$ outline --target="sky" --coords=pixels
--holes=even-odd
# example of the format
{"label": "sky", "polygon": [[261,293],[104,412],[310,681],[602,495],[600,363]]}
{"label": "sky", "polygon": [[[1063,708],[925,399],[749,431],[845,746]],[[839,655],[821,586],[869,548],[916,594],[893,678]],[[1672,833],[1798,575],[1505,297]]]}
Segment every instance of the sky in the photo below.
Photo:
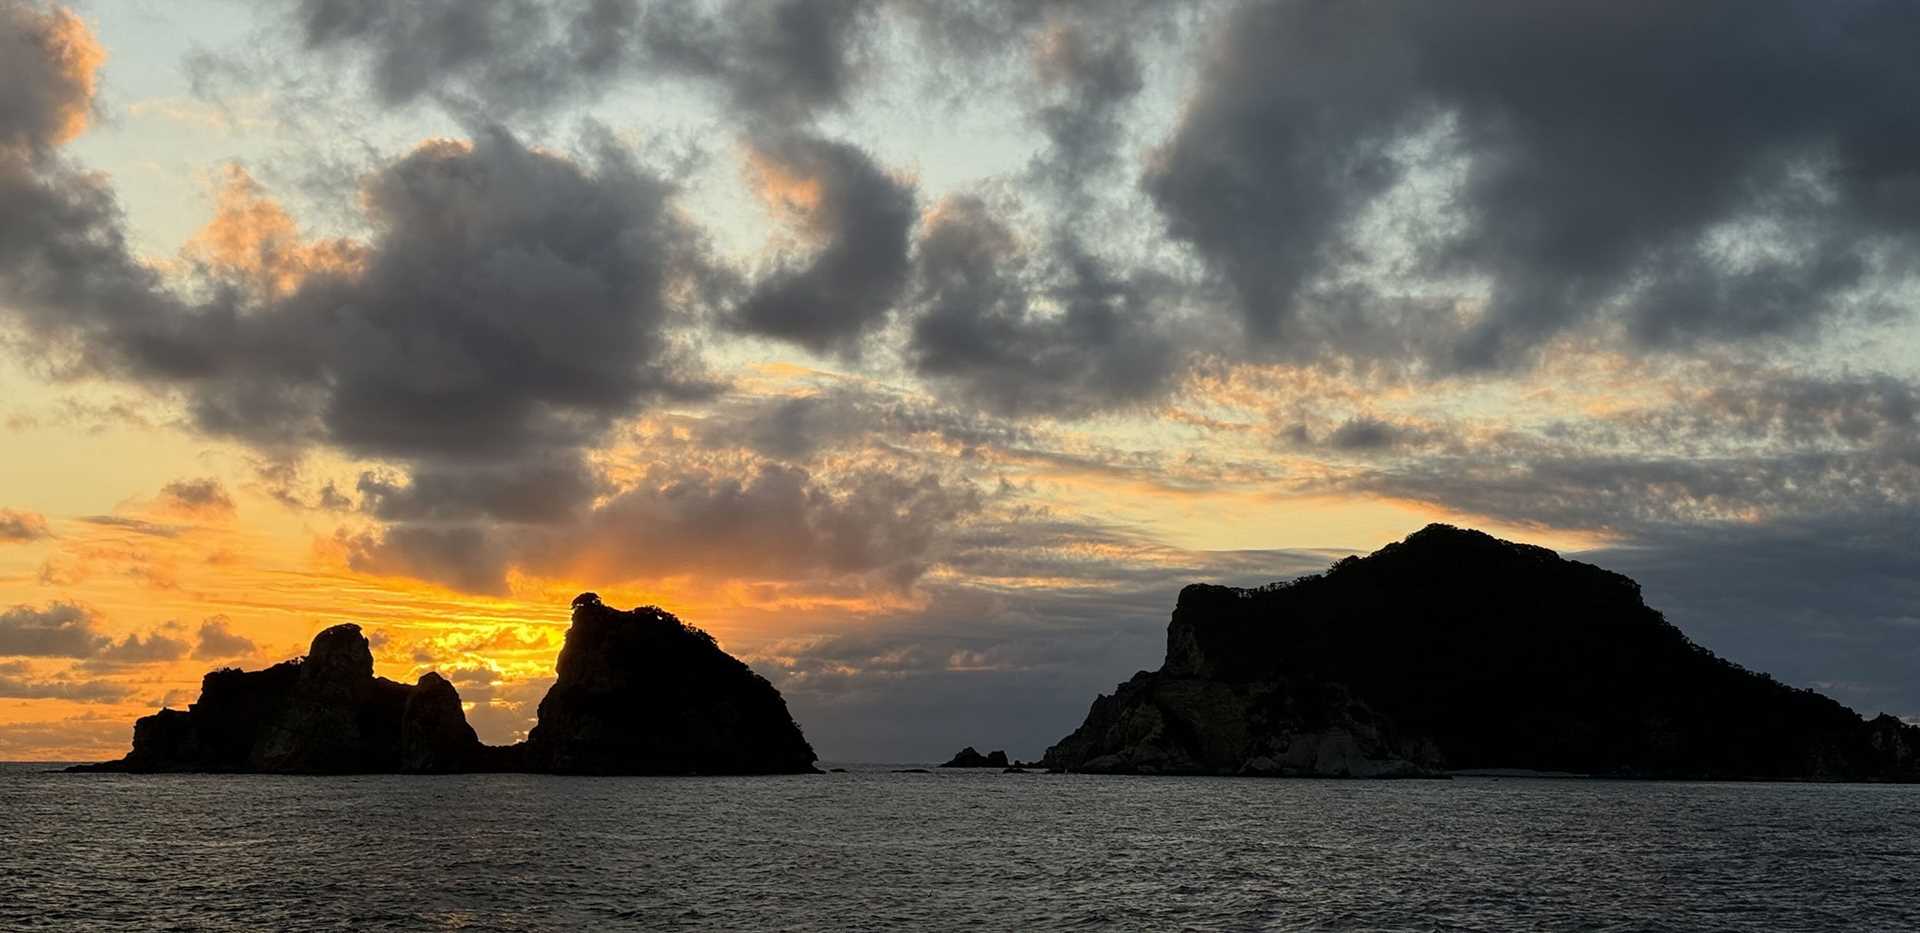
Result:
{"label": "sky", "polygon": [[454,681],[483,740],[510,743],[530,726],[577,592],[672,610],[773,681],[824,760],[938,761],[965,744],[1033,758],[1077,725],[1095,694],[1160,661],[1173,597],[1189,581],[1250,585],[1307,574],[1441,520],[1545,545],[1636,577],[1649,604],[1719,655],[1871,713],[1920,713],[1920,127],[1920,8],[1901,0],[1329,2],[1295,0],[0,0],[0,760],[82,760],[123,754],[136,716],[193,702],[203,671],[296,658],[319,629],[350,620],[370,633],[379,674],[408,682],[433,669]]}

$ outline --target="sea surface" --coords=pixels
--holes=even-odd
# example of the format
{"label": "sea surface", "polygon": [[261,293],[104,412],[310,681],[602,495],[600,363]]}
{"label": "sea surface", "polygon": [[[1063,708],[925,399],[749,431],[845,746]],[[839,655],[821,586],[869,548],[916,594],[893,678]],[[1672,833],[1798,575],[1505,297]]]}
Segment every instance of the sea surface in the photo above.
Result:
{"label": "sea surface", "polygon": [[347,778],[66,775],[27,765],[0,765],[0,930],[940,930],[1567,930],[1920,931],[1920,786],[1655,783],[1499,778],[1385,782],[1019,775],[984,772],[901,774],[873,765],[844,774],[778,778],[569,778],[517,775]]}

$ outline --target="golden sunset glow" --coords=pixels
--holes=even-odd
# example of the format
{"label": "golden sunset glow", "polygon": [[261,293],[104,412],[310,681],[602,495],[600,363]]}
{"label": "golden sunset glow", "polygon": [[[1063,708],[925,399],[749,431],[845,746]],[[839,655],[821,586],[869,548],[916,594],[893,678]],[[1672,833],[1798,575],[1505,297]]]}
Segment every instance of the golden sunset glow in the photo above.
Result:
{"label": "golden sunset glow", "polygon": [[[1652,604],[1722,655],[1866,708],[1920,716],[1911,677],[1920,476],[1919,264],[1908,89],[1898,81],[1840,83],[1756,112],[1746,83],[1659,88],[1614,65],[1665,54],[1607,15],[1581,26],[1632,52],[1578,63],[1599,77],[1524,73],[1531,59],[1398,9],[1365,28],[1298,20],[1304,5],[763,4],[541,4],[362,4],[340,23],[304,4],[0,2],[0,673],[0,760],[112,758],[141,714],[193,702],[205,672],[298,658],[324,628],[358,622],[385,678],[445,674],[483,740],[510,743],[531,725],[579,592],[618,608],[655,604],[704,629],[779,688],[824,755],[899,761],[905,742],[1051,741],[1084,712],[1085,698],[1162,657],[1166,615],[1188,582],[1254,585],[1314,572],[1437,522],[1470,526],[1633,572]],[[1790,85],[1786,40],[1747,48],[1742,32],[1726,58]],[[1528,23],[1559,49],[1589,48],[1562,23]],[[1882,30],[1833,14],[1869,58]]]}

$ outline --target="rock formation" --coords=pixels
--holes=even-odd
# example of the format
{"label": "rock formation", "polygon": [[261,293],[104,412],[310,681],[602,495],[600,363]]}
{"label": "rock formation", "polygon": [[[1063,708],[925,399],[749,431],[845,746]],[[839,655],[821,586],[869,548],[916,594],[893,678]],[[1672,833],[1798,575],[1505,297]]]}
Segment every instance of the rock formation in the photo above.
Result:
{"label": "rock formation", "polygon": [[370,647],[357,625],[332,626],[316,636],[306,657],[254,672],[226,669],[206,674],[199,700],[186,711],[165,710],[136,722],[132,752],[123,759],[76,770],[168,772],[348,773],[473,770],[484,764],[485,750],[465,721],[456,691],[439,675],[428,673],[414,687],[374,676]]}
{"label": "rock formation", "polygon": [[1002,749],[983,755],[969,745],[940,767],[946,768],[1006,768],[1010,766],[1007,755]]}
{"label": "rock formation", "polygon": [[721,650],[710,636],[653,607],[618,613],[586,593],[574,603],[574,620],[558,662],[558,680],[540,706],[540,719],[526,743],[502,748],[482,745],[467,722],[455,687],[437,673],[426,673],[413,687],[374,676],[370,646],[357,625],[338,625],[317,635],[307,656],[259,671],[217,670],[204,676],[201,697],[187,710],[163,710],[136,722],[132,751],[123,759],[69,770],[129,772],[425,773],[508,771],[608,774],[742,774],[811,772],[814,755],[774,687]]}
{"label": "rock formation", "polygon": [[761,774],[813,772],[816,756],[791,717],[778,690],[744,664],[721,650],[709,635],[652,606],[623,613],[605,606],[591,593],[575,599],[573,621],[557,663],[557,681],[540,704],[538,721],[524,747],[529,770],[584,774]]}
{"label": "rock formation", "polygon": [[1166,661],[1096,700],[1084,724],[1046,753],[1048,768],[1067,771],[1342,776],[1410,776],[1452,770],[1505,768],[1655,778],[1920,781],[1920,729],[1884,715],[1870,723],[1828,697],[1784,685],[1720,659],[1689,640],[1642,600],[1638,585],[1627,577],[1473,531],[1436,524],[1364,558],[1347,557],[1322,574],[1251,590],[1195,584],[1182,591],[1168,628]]}

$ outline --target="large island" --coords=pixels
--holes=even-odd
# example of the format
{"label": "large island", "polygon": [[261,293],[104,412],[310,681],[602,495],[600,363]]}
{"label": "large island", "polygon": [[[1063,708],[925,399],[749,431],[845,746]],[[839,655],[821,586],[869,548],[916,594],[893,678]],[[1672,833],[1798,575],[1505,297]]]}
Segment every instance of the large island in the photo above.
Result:
{"label": "large island", "polygon": [[1251,590],[1197,584],[1182,590],[1168,629],[1165,663],[1097,699],[1081,727],[1046,752],[1050,770],[1079,772],[1293,776],[1420,777],[1456,770],[1506,769],[1644,778],[1876,781],[1920,781],[1920,729],[1885,714],[1869,721],[1828,697],[1743,669],[1698,646],[1642,601],[1639,585],[1625,576],[1475,531],[1435,524],[1371,555],[1342,559],[1325,573]]}

